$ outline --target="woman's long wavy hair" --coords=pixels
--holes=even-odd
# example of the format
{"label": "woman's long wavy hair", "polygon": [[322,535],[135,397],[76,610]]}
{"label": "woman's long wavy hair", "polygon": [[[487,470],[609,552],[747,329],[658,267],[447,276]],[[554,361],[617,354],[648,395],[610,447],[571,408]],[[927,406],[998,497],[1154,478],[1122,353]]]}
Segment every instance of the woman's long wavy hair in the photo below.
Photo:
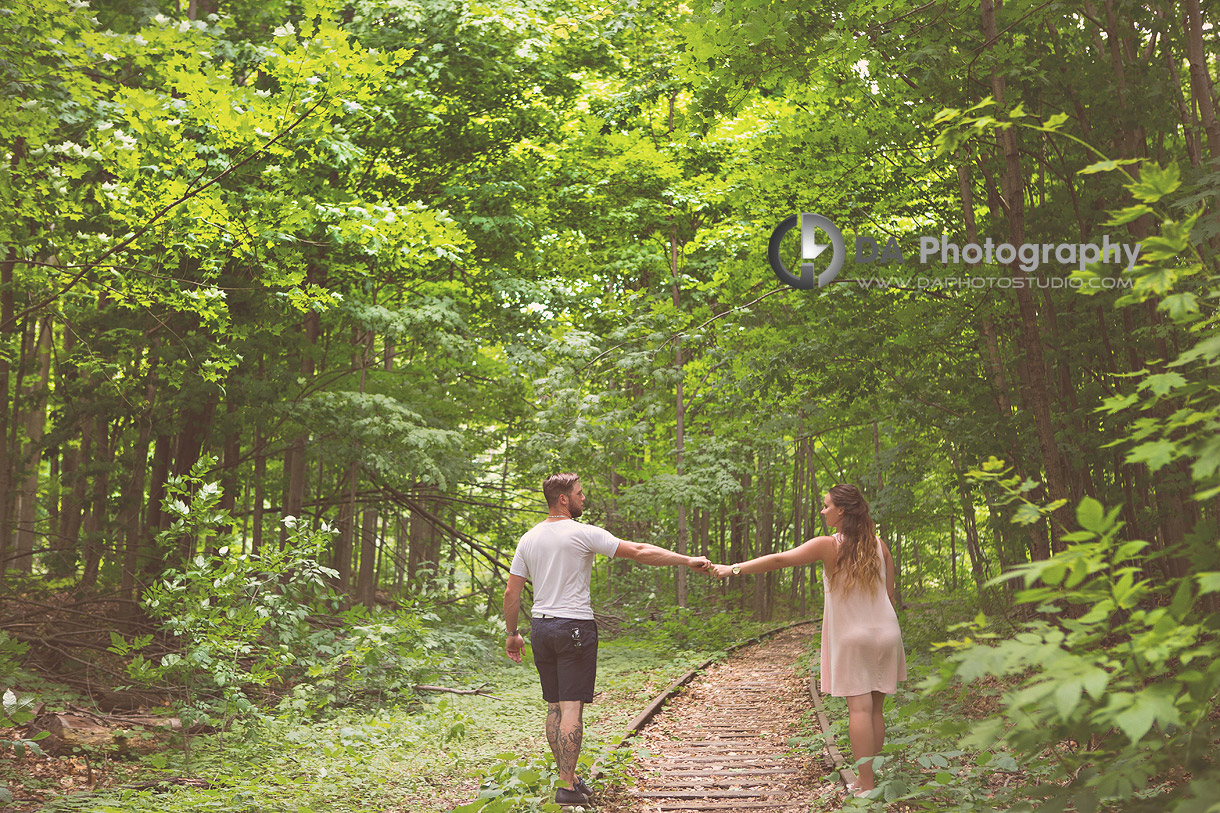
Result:
{"label": "woman's long wavy hair", "polygon": [[842,535],[836,570],[830,585],[831,589],[847,592],[860,587],[876,584],[881,577],[882,565],[876,542],[875,524],[870,515],[868,503],[855,485],[841,484],[830,488],[828,495],[833,505],[844,513],[837,529]]}

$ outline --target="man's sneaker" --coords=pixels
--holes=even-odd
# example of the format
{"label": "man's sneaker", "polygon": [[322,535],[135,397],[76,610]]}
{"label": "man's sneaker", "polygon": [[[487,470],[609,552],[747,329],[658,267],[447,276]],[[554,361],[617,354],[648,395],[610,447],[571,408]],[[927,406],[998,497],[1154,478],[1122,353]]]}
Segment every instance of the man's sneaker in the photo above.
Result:
{"label": "man's sneaker", "polygon": [[586,805],[590,804],[589,798],[586,794],[574,789],[564,788],[556,788],[555,800],[557,804],[565,806],[576,805]]}
{"label": "man's sneaker", "polygon": [[591,787],[586,784],[582,778],[578,777],[577,776],[573,785],[573,789],[583,794],[592,799],[594,793]]}

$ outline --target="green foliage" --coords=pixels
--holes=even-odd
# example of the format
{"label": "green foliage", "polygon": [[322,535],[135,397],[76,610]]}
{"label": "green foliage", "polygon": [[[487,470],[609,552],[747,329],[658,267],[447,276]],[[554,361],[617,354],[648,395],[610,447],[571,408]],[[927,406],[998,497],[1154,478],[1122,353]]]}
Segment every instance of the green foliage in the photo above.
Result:
{"label": "green foliage", "polygon": [[942,690],[956,680],[972,683],[993,675],[1006,681],[1002,714],[977,725],[962,739],[963,747],[981,751],[1003,744],[1024,760],[1034,760],[1049,750],[1056,754],[1052,772],[1025,790],[1058,809],[1069,803],[1080,809],[1194,810],[1199,789],[1192,785],[1164,786],[1169,771],[1187,769],[1201,782],[1215,781],[1214,748],[1220,729],[1213,718],[1220,681],[1220,641],[1214,615],[1208,610],[1215,577],[1211,572],[1167,580],[1150,577],[1157,557],[1142,540],[1123,540],[1117,510],[1105,511],[1100,503],[1086,498],[1075,510],[1080,529],[1064,537],[1072,546],[1051,558],[1015,568],[998,581],[1019,580],[1024,584],[1015,601],[1035,609],[1040,617],[1021,625],[1015,635],[1000,637],[987,629],[984,617],[966,626],[969,635],[946,645],[951,652],[939,675],[926,682],[928,690]]}
{"label": "green foliage", "polygon": [[[1215,699],[1220,691],[1220,618],[1213,593],[1219,590],[1214,523],[1204,521],[1189,535],[1163,548],[1125,535],[1122,505],[1108,509],[1090,496],[1075,506],[1075,528],[1063,528],[1065,549],[1045,560],[1015,565],[993,583],[1021,581],[1015,600],[1034,616],[1009,635],[989,629],[984,615],[963,626],[967,636],[944,644],[950,653],[938,676],[925,685],[941,692],[958,679],[971,687],[998,677],[1003,683],[1002,712],[976,725],[960,740],[965,748],[983,749],[1002,744],[1030,763],[1052,753],[1051,770],[1031,779],[1022,791],[1043,810],[1207,810],[1220,776],[1214,757],[1220,730],[1215,721]],[[1110,225],[1121,225],[1156,214],[1160,232],[1141,241],[1140,262],[1126,272],[1135,281],[1131,292],[1115,301],[1116,307],[1151,301],[1175,323],[1195,334],[1190,348],[1173,359],[1129,374],[1135,386],[1104,398],[1098,413],[1125,418],[1123,436],[1110,445],[1127,447],[1126,462],[1166,476],[1172,490],[1192,480],[1198,501],[1220,494],[1220,465],[1213,465],[1220,409],[1213,382],[1220,353],[1214,318],[1207,318],[1200,304],[1213,294],[1199,277],[1205,263],[1192,232],[1204,210],[1176,202],[1184,178],[1175,164],[1102,159],[1080,171],[1081,175],[1118,172],[1136,205],[1111,213]],[[1000,487],[1000,503],[1018,505],[1012,521],[1026,525],[1042,521],[1064,504],[1040,505],[1031,497],[1038,484],[1010,473],[1006,465],[992,457],[973,477]],[[942,149],[960,148],[968,132],[1011,126],[988,117],[945,111],[940,122],[950,125]],[[1008,800],[1014,810],[1030,810],[1030,803]],[[1061,120],[1042,129],[1057,135]]]}
{"label": "green foliage", "polygon": [[542,757],[519,757],[510,753],[498,755],[498,763],[482,783],[476,801],[453,808],[452,813],[547,813],[557,813],[561,808],[553,800],[559,777],[552,760],[549,764]]}
{"label": "green foliage", "polygon": [[411,702],[417,697],[413,687],[442,672],[452,672],[457,664],[482,661],[492,656],[492,636],[486,624],[473,626],[467,621],[449,619],[444,621],[437,615],[410,608],[394,613],[373,610],[357,605],[336,615],[328,624],[302,633],[290,646],[298,655],[286,678],[296,683],[278,704],[279,715],[295,718],[322,713],[333,714],[344,708],[374,706],[390,702]]}
{"label": "green foliage", "polygon": [[[474,801],[454,808],[450,813],[557,813],[562,808],[552,800],[560,778],[552,757],[523,757],[510,753],[503,753],[496,756],[497,762],[480,785],[479,793]],[[576,770],[577,776],[590,777],[595,765],[602,771],[601,782],[608,784],[616,784],[626,781],[629,769],[634,759],[634,754],[630,749],[610,747],[594,738],[588,738],[581,753]]]}
{"label": "green foliage", "polygon": [[644,633],[665,642],[679,650],[696,650],[703,651],[724,649],[748,636],[751,631],[762,625],[750,621],[747,612],[736,610],[728,610],[710,615],[703,615],[690,608],[669,605],[662,607],[657,618],[636,624],[635,628]]}
{"label": "green foliage", "polygon": [[311,611],[310,602],[328,591],[326,579],[335,573],[316,562],[331,532],[326,526],[317,532],[289,517],[290,538],[283,548],[268,546],[255,553],[241,553],[231,517],[218,507],[221,491],[218,483],[205,481],[201,475],[214,461],[203,461],[191,475],[170,480],[164,508],[176,519],[158,538],[168,548],[203,540],[209,553],[194,555],[179,568],[169,570],[143,593],[142,605],[152,618],[159,620],[178,648],[153,660],[138,653],[151,643],[151,634],[128,642],[113,632],[111,650],[121,655],[135,654],[127,670],[134,679],[143,683],[167,681],[186,690],[188,703],[181,713],[188,725],[217,723],[228,715],[242,717],[259,714],[248,689],[282,682],[285,668],[296,659],[295,643]]}
{"label": "green foliage", "polygon": [[[14,729],[23,727],[35,718],[38,704],[33,697],[18,697],[11,689],[5,688],[0,703],[0,727]],[[28,752],[40,757],[43,752],[37,741],[47,738],[50,732],[42,731],[32,737],[17,737],[13,739],[0,739],[0,747],[12,749],[15,756],[20,759]],[[0,633],[0,658],[5,647],[11,649],[11,641],[4,633]],[[11,799],[5,800],[0,793],[0,801],[11,801]]]}
{"label": "green foliage", "polygon": [[12,681],[20,671],[21,658],[28,652],[29,645],[12,637],[8,632],[0,631],[0,685],[10,685]]}

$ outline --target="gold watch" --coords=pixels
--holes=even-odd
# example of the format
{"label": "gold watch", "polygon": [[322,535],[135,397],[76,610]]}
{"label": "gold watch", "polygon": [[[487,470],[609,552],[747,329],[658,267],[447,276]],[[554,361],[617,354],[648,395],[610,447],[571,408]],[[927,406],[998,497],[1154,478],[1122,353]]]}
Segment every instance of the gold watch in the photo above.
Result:
{"label": "gold watch", "polygon": [[741,575],[741,564],[733,564],[730,569],[733,575],[738,576],[736,575]]}

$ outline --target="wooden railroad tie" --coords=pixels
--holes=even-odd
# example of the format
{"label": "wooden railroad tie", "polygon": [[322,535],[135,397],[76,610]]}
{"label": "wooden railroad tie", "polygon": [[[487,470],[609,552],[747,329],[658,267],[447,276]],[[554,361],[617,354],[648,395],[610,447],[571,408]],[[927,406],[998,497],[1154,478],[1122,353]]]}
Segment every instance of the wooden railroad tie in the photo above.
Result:
{"label": "wooden railroad tie", "polygon": [[[793,689],[795,674],[790,666],[776,667],[776,650],[790,662],[804,643],[793,635],[778,638],[768,653],[757,655],[768,661],[750,663],[750,655],[734,657],[733,665],[703,676],[688,692],[689,702],[680,701],[659,727],[652,721],[679,690],[712,665],[711,660],[676,681],[639,716],[625,739],[640,733],[649,738],[650,755],[640,761],[647,775],[632,793],[639,800],[641,813],[689,813],[731,810],[765,810],[806,813],[812,800],[807,761],[791,754],[786,740],[796,732],[792,726],[809,707],[809,701],[794,704]],[[826,760],[844,784],[854,779],[833,739],[815,677],[807,683],[817,724],[826,738]],[[800,622],[774,631],[779,633],[814,622]]]}

